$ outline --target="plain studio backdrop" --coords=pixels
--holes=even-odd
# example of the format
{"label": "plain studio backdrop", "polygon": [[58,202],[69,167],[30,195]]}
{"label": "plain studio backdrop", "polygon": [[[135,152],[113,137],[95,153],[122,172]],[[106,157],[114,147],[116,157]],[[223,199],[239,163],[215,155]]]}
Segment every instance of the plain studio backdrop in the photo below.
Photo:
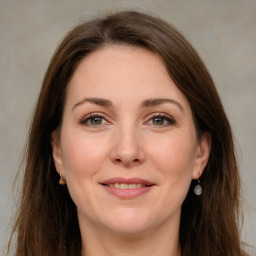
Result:
{"label": "plain studio backdrop", "polygon": [[237,153],[242,181],[243,193],[246,200],[245,220],[243,234],[244,240],[254,246],[256,245],[256,169],[256,75],[256,0],[248,0],[135,0],[44,0],[0,0],[0,96],[0,256],[5,246],[10,230],[9,222],[15,206],[12,187],[15,176],[19,167],[32,113],[46,68],[55,49],[69,29],[78,24],[81,20],[85,20],[106,12],[130,9],[142,11],[161,17],[179,29],[193,45],[203,59],[213,78],[232,126],[237,148]]}

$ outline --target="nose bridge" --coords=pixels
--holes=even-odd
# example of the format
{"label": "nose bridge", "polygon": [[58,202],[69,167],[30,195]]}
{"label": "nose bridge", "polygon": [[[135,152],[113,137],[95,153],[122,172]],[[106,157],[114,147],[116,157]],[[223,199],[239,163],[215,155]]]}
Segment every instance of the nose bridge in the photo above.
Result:
{"label": "nose bridge", "polygon": [[143,162],[144,158],[144,155],[141,143],[140,132],[138,127],[135,123],[128,121],[121,123],[115,127],[112,150],[111,156],[113,161],[117,162],[122,163],[125,165],[132,165],[137,164]]}

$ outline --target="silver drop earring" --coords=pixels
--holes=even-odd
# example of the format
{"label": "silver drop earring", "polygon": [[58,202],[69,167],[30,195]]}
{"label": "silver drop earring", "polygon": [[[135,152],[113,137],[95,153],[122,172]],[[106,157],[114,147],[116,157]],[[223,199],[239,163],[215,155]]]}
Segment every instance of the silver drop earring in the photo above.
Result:
{"label": "silver drop earring", "polygon": [[198,196],[200,196],[202,193],[202,188],[200,184],[200,180],[198,178],[198,183],[194,188],[194,193]]}

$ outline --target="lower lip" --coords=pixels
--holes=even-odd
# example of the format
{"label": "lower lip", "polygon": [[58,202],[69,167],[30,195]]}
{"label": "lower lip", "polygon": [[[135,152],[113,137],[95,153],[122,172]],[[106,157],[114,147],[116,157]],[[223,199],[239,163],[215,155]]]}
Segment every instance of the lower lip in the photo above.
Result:
{"label": "lower lip", "polygon": [[149,186],[133,189],[119,189],[114,187],[110,187],[105,185],[101,185],[103,186],[105,190],[114,195],[122,199],[130,199],[135,198],[150,191],[153,187],[154,186]]}

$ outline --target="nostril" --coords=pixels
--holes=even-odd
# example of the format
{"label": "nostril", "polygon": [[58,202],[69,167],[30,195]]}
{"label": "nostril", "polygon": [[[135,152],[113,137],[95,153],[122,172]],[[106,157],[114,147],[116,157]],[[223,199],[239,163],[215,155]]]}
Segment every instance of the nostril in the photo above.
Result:
{"label": "nostril", "polygon": [[123,159],[117,158],[114,160],[116,163],[122,163],[127,164],[131,163],[129,164],[134,163],[139,163],[140,161],[141,160],[137,158],[132,160],[133,161],[125,161],[125,159],[121,160]]}

